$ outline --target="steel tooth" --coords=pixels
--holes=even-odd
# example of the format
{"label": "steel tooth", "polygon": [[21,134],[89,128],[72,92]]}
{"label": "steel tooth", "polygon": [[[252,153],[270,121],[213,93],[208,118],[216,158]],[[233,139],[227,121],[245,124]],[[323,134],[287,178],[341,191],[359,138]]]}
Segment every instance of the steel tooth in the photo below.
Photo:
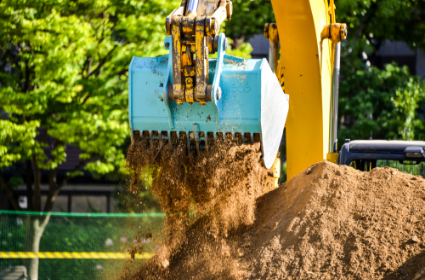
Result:
{"label": "steel tooth", "polygon": [[211,141],[211,145],[212,145],[216,144],[213,142],[215,141],[214,134],[213,132],[210,132],[208,136],[209,137],[209,141]]}
{"label": "steel tooth", "polygon": [[152,134],[152,138],[154,145],[154,147],[160,147],[160,132],[158,131],[153,131]]}
{"label": "steel tooth", "polygon": [[255,143],[254,142],[253,134],[249,133],[245,133],[246,141],[247,143],[251,144]]}
{"label": "steel tooth", "polygon": [[237,144],[239,145],[243,143],[243,136],[242,136],[243,134],[239,132],[238,132],[234,134],[236,135],[235,136],[237,140]]}
{"label": "steel tooth", "polygon": [[141,140],[141,138],[140,131],[136,130],[133,132],[133,139],[131,139],[135,142],[137,142]]}
{"label": "steel tooth", "polygon": [[153,132],[149,132],[149,143],[151,148],[153,148]]}
{"label": "steel tooth", "polygon": [[163,140],[162,133],[161,131],[158,135],[159,139],[159,144],[160,150],[163,146]]}
{"label": "steel tooth", "polygon": [[170,140],[168,136],[168,132],[167,131],[163,131],[162,134],[162,145],[165,146]]}
{"label": "steel tooth", "polygon": [[183,143],[186,141],[187,141],[187,139],[188,135],[184,132],[181,132],[180,135],[179,141],[179,145],[186,145],[187,147],[187,143]]}
{"label": "steel tooth", "polygon": [[199,138],[195,136],[195,141],[197,153],[199,156],[200,151],[200,147]]}
{"label": "steel tooth", "polygon": [[168,137],[169,139],[168,144],[171,149],[172,149],[173,142],[174,138],[173,140],[173,134],[172,132],[168,132]]}
{"label": "steel tooth", "polygon": [[190,145],[191,147],[190,142],[190,133],[186,133],[187,146],[188,154],[190,154]]}
{"label": "steel tooth", "polygon": [[175,140],[174,145],[177,147],[179,145],[180,141],[180,136],[176,131],[175,133],[175,137],[174,138]]}
{"label": "steel tooth", "polygon": [[244,133],[243,136],[243,142],[245,143],[249,143],[249,140],[248,133]]}
{"label": "steel tooth", "polygon": [[224,138],[223,132],[218,132],[217,135],[217,140],[221,141],[225,139]]}
{"label": "steel tooth", "polygon": [[167,144],[171,149],[172,147],[172,135],[170,131],[168,131],[167,134],[168,140]]}
{"label": "steel tooth", "polygon": [[225,135],[225,140],[232,141],[233,139],[232,133],[230,132],[226,132]]}
{"label": "steel tooth", "polygon": [[207,151],[209,150],[209,146],[208,142],[209,138],[208,133],[209,132],[204,133],[205,145],[205,150]]}

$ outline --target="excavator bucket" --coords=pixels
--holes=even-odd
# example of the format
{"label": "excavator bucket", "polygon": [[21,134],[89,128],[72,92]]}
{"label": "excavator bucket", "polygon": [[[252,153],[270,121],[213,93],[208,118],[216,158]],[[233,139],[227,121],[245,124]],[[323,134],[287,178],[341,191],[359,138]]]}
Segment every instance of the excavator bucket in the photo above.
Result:
{"label": "excavator bucket", "polygon": [[236,141],[252,143],[256,141],[261,141],[264,163],[267,168],[271,168],[275,159],[281,140],[286,121],[289,106],[288,101],[289,97],[285,95],[276,77],[265,59],[244,59],[227,55],[225,53],[227,43],[224,34],[220,34],[218,42],[218,54],[217,59],[208,59],[209,70],[210,100],[203,105],[197,102],[192,103],[184,102],[180,105],[173,101],[172,62],[171,37],[166,38],[165,45],[170,51],[169,55],[150,58],[133,57],[129,69],[129,119],[133,139],[145,139],[149,145],[161,147],[167,143],[173,143],[173,138],[187,143],[188,149],[198,151],[209,148],[217,138],[230,138]]}

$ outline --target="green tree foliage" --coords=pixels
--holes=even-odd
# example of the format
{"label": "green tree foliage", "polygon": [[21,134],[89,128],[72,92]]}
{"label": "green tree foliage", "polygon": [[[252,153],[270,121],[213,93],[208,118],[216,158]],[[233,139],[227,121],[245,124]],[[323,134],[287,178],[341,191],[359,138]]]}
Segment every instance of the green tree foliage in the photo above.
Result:
{"label": "green tree foliage", "polygon": [[231,22],[225,22],[226,35],[234,40],[234,46],[239,46],[244,40],[249,38],[256,34],[263,33],[264,25],[267,23],[275,22],[275,19],[272,6],[270,0],[252,0],[248,1],[244,0],[232,0],[233,4],[233,14]]}
{"label": "green tree foliage", "polygon": [[403,41],[409,44],[412,48],[418,47],[425,49],[425,23],[424,19],[425,15],[425,2],[420,0],[405,0],[407,1],[391,0],[335,0],[338,21],[347,22],[349,27],[350,37],[358,39],[364,38],[381,42],[386,39]]}
{"label": "green tree foliage", "polygon": [[401,68],[389,63],[384,70],[380,70],[375,67],[363,70],[359,70],[347,76],[345,76],[340,85],[340,95],[339,106],[344,125],[339,133],[340,143],[344,143],[344,139],[387,139],[412,140],[422,138],[424,136],[417,133],[423,129],[423,121],[417,117],[417,110],[421,101],[425,100],[425,85],[416,77],[410,75],[407,67]]}
{"label": "green tree foliage", "polygon": [[[1,108],[5,113],[0,121],[0,168],[14,166],[22,168],[21,162],[29,162],[28,167],[35,172],[25,181],[32,182],[37,189],[40,184],[40,169],[50,170],[50,201],[66,183],[69,178],[81,174],[81,168],[97,174],[106,174],[116,171],[125,165],[124,152],[116,147],[122,146],[129,135],[127,104],[127,68],[132,56],[155,56],[164,52],[162,46],[165,35],[164,28],[164,18],[176,5],[178,1],[82,1],[10,1],[0,3],[0,83],[0,92]],[[66,160],[65,148],[70,144],[83,150],[80,165],[61,182],[55,182],[57,166]],[[43,210],[36,196],[31,206],[33,210]],[[43,209],[49,211],[52,205],[48,202]],[[3,187],[7,189],[6,181],[2,180]]]}
{"label": "green tree foliage", "polygon": [[345,138],[356,139],[389,139],[412,140],[424,139],[425,135],[420,115],[420,104],[425,103],[424,86],[420,79],[411,75],[407,68],[401,68],[394,64],[385,66],[383,70],[372,66],[379,48],[385,40],[398,40],[406,42],[412,48],[425,48],[425,37],[422,35],[425,29],[425,23],[422,19],[425,15],[425,5],[423,1],[410,0],[406,1],[388,0],[379,1],[373,0],[336,0],[337,21],[347,23],[349,30],[348,40],[343,44],[341,63],[340,108],[339,112],[341,127],[339,134],[340,144]]}

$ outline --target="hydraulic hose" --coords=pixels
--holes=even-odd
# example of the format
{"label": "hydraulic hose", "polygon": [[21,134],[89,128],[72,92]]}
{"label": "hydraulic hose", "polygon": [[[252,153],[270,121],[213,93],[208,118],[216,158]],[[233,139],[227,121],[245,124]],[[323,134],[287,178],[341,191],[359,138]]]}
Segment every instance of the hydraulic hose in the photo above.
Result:
{"label": "hydraulic hose", "polygon": [[334,63],[334,67],[332,81],[331,103],[330,126],[329,152],[330,153],[337,153],[338,149],[338,140],[337,136],[338,124],[338,111],[339,89],[340,65],[341,43],[337,42],[335,48]]}

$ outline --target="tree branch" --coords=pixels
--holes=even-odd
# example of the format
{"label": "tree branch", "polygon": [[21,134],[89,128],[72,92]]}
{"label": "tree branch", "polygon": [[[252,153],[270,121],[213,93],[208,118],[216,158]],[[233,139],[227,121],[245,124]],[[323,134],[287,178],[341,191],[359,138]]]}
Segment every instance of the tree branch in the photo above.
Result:
{"label": "tree branch", "polygon": [[29,63],[27,59],[25,62],[25,79],[23,91],[24,93],[28,93],[29,92],[30,84],[30,74]]}
{"label": "tree branch", "polygon": [[16,211],[22,210],[17,202],[17,201],[14,195],[12,190],[5,180],[2,174],[0,172],[0,183],[3,187],[9,200],[12,204]]}
{"label": "tree branch", "polygon": [[57,181],[56,177],[57,173],[57,168],[53,168],[55,169],[51,169],[49,175],[49,189],[53,189],[53,190],[57,188]]}
{"label": "tree branch", "polygon": [[30,160],[27,160],[26,163],[25,177],[27,193],[27,198],[28,208],[26,209],[33,210],[33,193],[31,177],[31,173],[32,165]]}
{"label": "tree branch", "polygon": [[41,138],[41,142],[44,143],[46,142],[48,134],[48,128],[46,128],[43,133],[43,134]]}
{"label": "tree branch", "polygon": [[[92,72],[88,71],[87,73],[88,73],[85,79],[87,79],[92,75],[99,72],[101,68],[106,62],[108,58],[118,46],[119,45],[115,45],[103,58],[99,60],[99,64],[98,65]],[[89,92],[80,105],[84,105],[89,98],[90,97],[90,93]],[[90,62],[89,66],[90,69],[93,60],[93,57]]]}
{"label": "tree branch", "polygon": [[49,214],[45,216],[40,226],[40,228],[42,228],[43,232],[48,223],[50,219],[51,215],[50,212]]}
{"label": "tree branch", "polygon": [[33,154],[34,177],[34,203],[33,203],[35,212],[36,211],[41,211],[41,172],[37,162],[37,158],[35,154]]}
{"label": "tree branch", "polygon": [[[72,176],[68,175],[65,177],[59,185],[57,185],[56,178],[56,173],[54,174],[50,173],[50,175],[55,177],[54,181],[51,176],[49,180],[49,192],[46,203],[44,208],[44,212],[49,212],[52,210],[55,200],[62,188],[66,186],[69,180]],[[94,156],[93,156],[89,158],[89,159],[81,161],[74,169],[71,173],[78,171],[94,158]]]}
{"label": "tree branch", "polygon": [[15,162],[14,167],[18,169],[25,175],[25,171],[26,172],[24,168],[18,164],[16,164]]}
{"label": "tree branch", "polygon": [[33,199],[32,185],[31,176],[31,171],[32,165],[30,160],[25,160],[26,168],[24,168],[19,164],[14,163],[16,164],[13,165],[23,173],[23,177],[25,178],[26,192],[28,206],[27,208],[28,210],[32,210],[33,204],[32,205]]}
{"label": "tree branch", "polygon": [[94,74],[101,70],[100,69],[106,62],[108,58],[118,46],[119,45],[115,45],[103,58],[99,60],[99,64],[92,72],[88,73],[87,78],[93,74]]}

